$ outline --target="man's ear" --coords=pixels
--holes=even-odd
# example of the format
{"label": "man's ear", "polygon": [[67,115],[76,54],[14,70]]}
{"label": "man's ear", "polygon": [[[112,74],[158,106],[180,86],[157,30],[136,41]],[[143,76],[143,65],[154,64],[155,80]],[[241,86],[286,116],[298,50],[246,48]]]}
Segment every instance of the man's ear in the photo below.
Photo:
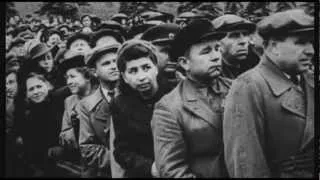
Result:
{"label": "man's ear", "polygon": [[186,71],[189,71],[190,67],[189,62],[190,64],[189,60],[189,58],[188,60],[185,56],[181,56],[176,60],[178,60],[178,64]]}
{"label": "man's ear", "polygon": [[281,55],[280,54],[278,46],[278,42],[274,40],[270,39],[269,42],[268,46],[269,50],[272,54],[272,55],[277,56]]}
{"label": "man's ear", "polygon": [[98,77],[96,72],[96,68],[89,68],[90,73],[94,75],[95,79],[96,78]]}

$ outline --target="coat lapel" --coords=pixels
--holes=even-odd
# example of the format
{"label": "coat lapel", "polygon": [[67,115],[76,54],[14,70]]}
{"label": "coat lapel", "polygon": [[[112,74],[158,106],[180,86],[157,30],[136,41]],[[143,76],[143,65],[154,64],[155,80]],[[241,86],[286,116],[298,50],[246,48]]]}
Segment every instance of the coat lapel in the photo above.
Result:
{"label": "coat lapel", "polygon": [[302,151],[309,143],[313,143],[314,135],[314,84],[313,77],[309,77],[308,74],[305,74],[304,77],[304,84],[306,95],[306,105],[307,103],[306,110],[306,125],[304,131],[302,144],[301,149]]}
{"label": "coat lapel", "polygon": [[282,108],[283,108],[292,113],[303,118],[305,118],[305,102],[303,97],[301,94],[297,94],[300,93],[293,89],[291,89],[283,95],[281,103]]}
{"label": "coat lapel", "polygon": [[205,102],[198,97],[199,92],[197,91],[195,87],[189,80],[185,80],[183,84],[182,85],[182,92],[183,104],[184,108],[200,118],[214,128],[221,129],[221,127],[219,126],[217,118],[219,118],[210,108]]}
{"label": "coat lapel", "polygon": [[277,96],[282,96],[281,99],[281,104],[282,108],[283,108],[291,113],[292,113],[303,118],[305,118],[305,108],[303,96],[298,91],[293,88],[294,84],[288,79],[285,76],[280,70],[269,58],[265,56],[262,58],[261,65],[258,66],[262,69],[262,75],[266,81],[270,88],[274,96],[279,97]]}

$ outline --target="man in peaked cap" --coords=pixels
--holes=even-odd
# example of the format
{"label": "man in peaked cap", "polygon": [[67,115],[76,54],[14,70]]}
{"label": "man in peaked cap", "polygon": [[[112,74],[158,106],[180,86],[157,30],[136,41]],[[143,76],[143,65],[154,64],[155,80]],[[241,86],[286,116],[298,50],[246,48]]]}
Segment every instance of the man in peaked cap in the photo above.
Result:
{"label": "man in peaked cap", "polygon": [[133,25],[128,32],[128,38],[131,39],[140,39],[143,33],[150,28],[154,26],[155,26],[155,24],[143,23],[144,24]]}
{"label": "man in peaked cap", "polygon": [[110,160],[109,135],[110,127],[109,127],[111,118],[110,113],[110,105],[114,90],[115,90],[115,86],[119,78],[119,72],[116,64],[117,52],[119,44],[103,47],[95,50],[92,55],[88,56],[86,62],[87,66],[93,68],[100,84],[96,91],[89,96],[81,100],[76,109],[80,123],[79,143],[81,154],[85,164],[86,168],[82,175],[84,177],[111,177]]}
{"label": "man in peaked cap", "polygon": [[190,12],[184,12],[178,15],[179,16],[175,19],[175,23],[181,26],[182,27],[183,27],[192,20],[196,18],[197,18],[197,14],[194,12],[188,11]]}
{"label": "man in peaked cap", "polygon": [[205,19],[199,19],[192,21],[178,32],[172,44],[172,57],[175,57],[181,66],[186,72],[186,79],[182,80],[173,90],[162,98],[155,106],[151,123],[154,141],[155,163],[161,177],[168,178],[172,177],[177,178],[192,178],[201,177],[205,178],[228,177],[225,168],[223,158],[223,144],[221,135],[222,111],[223,113],[224,100],[229,88],[231,81],[225,78],[221,77],[221,66],[222,56],[219,47],[219,40],[223,38],[226,34],[216,31],[213,27],[210,21]]}
{"label": "man in peaked cap", "polygon": [[308,70],[310,62],[314,55],[313,39],[314,31],[314,18],[304,13],[303,10],[296,9],[282,12],[276,13],[267,17],[258,23],[258,31],[264,40],[264,53],[259,64],[251,70],[239,76],[233,83],[228,96],[224,113],[223,130],[223,134],[225,158],[226,165],[230,176],[239,178],[244,177],[275,177],[298,178],[315,177],[314,168],[314,81],[313,76]]}
{"label": "man in peaked cap", "polygon": [[255,32],[256,28],[255,24],[245,19],[235,15],[231,14],[227,14],[214,19],[212,22],[215,28],[219,31],[226,32],[227,36],[221,40],[223,59],[223,75],[228,78],[235,79],[239,75],[244,72],[252,68],[259,63],[259,56],[253,51],[253,47],[250,43],[250,36]]}
{"label": "man in peaked cap", "polygon": [[169,56],[169,51],[171,43],[173,40],[176,34],[180,29],[179,25],[168,23],[164,24],[163,24],[149,28],[147,31],[142,34],[141,39],[145,40],[150,42],[156,47],[159,58],[157,65],[159,69],[159,75],[164,76],[166,80],[167,79],[169,84],[167,85],[172,84],[172,89],[178,83],[178,79],[176,73],[176,69],[177,65],[176,62],[170,61]]}

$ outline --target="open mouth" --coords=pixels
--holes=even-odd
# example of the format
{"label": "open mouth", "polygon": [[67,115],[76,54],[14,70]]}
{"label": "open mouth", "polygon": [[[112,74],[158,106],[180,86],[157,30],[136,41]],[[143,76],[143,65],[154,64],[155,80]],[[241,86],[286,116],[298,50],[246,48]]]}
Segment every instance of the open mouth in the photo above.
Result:
{"label": "open mouth", "polygon": [[145,84],[141,84],[137,86],[138,89],[144,91],[142,90],[146,90],[150,88],[150,83],[143,83]]}

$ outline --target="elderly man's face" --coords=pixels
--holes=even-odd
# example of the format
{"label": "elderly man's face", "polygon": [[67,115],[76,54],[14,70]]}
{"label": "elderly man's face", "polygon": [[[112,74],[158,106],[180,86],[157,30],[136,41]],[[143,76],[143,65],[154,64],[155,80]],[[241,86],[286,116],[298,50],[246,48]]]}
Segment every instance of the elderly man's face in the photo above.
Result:
{"label": "elderly man's face", "polygon": [[277,41],[274,46],[274,49],[277,54],[276,58],[277,56],[276,62],[280,68],[281,69],[285,72],[289,74],[296,74],[301,73],[308,70],[312,62],[311,61],[314,55],[314,49],[313,45],[312,40],[310,37],[302,36],[289,36],[283,41]]}
{"label": "elderly man's face", "polygon": [[240,31],[236,31],[228,32],[226,36],[221,40],[222,52],[223,57],[228,63],[235,64],[239,63],[239,61],[244,60],[247,58],[248,54],[248,47],[250,38],[250,34],[248,31],[244,30],[238,30]]}

